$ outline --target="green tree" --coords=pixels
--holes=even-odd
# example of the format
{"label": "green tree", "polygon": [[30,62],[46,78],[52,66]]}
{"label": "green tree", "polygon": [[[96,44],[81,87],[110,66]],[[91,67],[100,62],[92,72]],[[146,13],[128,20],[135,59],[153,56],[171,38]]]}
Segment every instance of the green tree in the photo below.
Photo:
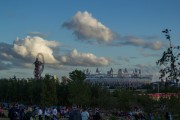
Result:
{"label": "green tree", "polygon": [[90,90],[87,83],[85,81],[86,76],[85,75],[82,71],[78,70],[75,70],[69,73],[70,80],[68,84],[69,94],[69,101],[71,104],[75,104],[79,105],[84,106],[88,104],[90,99],[89,100],[90,96],[89,91]]}
{"label": "green tree", "polygon": [[136,105],[136,101],[135,103],[136,99],[135,95],[134,97],[133,91],[125,90],[120,90],[115,92],[118,92],[116,94],[118,103],[117,101],[117,108],[123,110],[130,110],[131,108],[131,106]]}
{"label": "green tree", "polygon": [[26,102],[28,103],[26,104],[33,104],[34,99],[33,98],[34,84],[35,83],[33,79],[28,79],[26,87],[26,94],[25,92],[27,100]]}
{"label": "green tree", "polygon": [[68,105],[69,104],[68,99],[69,93],[68,89],[68,85],[67,85],[62,82],[61,84],[59,83],[56,84],[57,88],[57,95],[58,105]]}
{"label": "green tree", "polygon": [[0,80],[0,97],[1,101],[6,101],[9,99],[7,99],[8,85],[8,80],[4,79]]}
{"label": "green tree", "polygon": [[169,42],[169,46],[167,50],[165,51],[164,52],[161,58],[157,61],[157,65],[164,66],[164,68],[163,68],[159,71],[161,76],[160,75],[160,79],[165,79],[167,81],[174,81],[179,82],[180,78],[180,63],[179,59],[180,55],[179,49],[180,51],[180,46],[173,46],[171,42],[171,38],[169,32],[171,31],[167,29],[166,29],[162,32],[165,33],[166,38]]}
{"label": "green tree", "polygon": [[94,107],[98,106],[98,98],[99,98],[101,94],[100,93],[100,86],[96,84],[89,84],[90,88],[90,97],[91,101],[90,102],[90,106]]}
{"label": "green tree", "polygon": [[137,105],[143,107],[144,111],[147,112],[152,112],[154,108],[153,109],[153,105],[154,105],[156,101],[152,100],[147,94],[136,94],[136,100],[137,98],[136,103]]}
{"label": "green tree", "polygon": [[41,95],[40,99],[41,97],[41,102],[40,102],[43,107],[48,106],[57,105],[57,96],[56,83],[55,79],[50,75],[46,74],[44,79],[40,80],[41,82],[41,90],[40,97]]}
{"label": "green tree", "polygon": [[99,91],[99,95],[97,99],[98,101],[98,106],[105,109],[112,109],[116,108],[118,104],[117,103],[117,99],[113,96],[112,95],[108,89],[100,88]]}

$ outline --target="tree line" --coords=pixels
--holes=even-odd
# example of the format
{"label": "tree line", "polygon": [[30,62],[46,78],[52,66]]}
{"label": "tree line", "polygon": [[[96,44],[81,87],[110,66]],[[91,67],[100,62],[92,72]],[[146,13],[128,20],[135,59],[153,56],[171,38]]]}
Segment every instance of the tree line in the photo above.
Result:
{"label": "tree line", "polygon": [[147,94],[137,92],[132,90],[126,89],[117,89],[112,92],[107,89],[95,84],[90,84],[85,81],[85,74],[79,70],[75,70],[69,73],[69,79],[67,79],[67,82],[63,81],[64,82],[60,82],[54,79],[51,75],[47,75],[39,80],[31,79],[25,80],[27,79],[16,80],[18,79],[0,79],[0,102],[6,102],[11,103],[16,102],[21,103],[27,105],[38,105],[43,107],[56,106],[71,106],[72,104],[76,104],[80,107],[86,106],[87,107],[98,107],[109,110],[121,110],[128,111],[132,109],[132,107],[137,106],[142,107],[145,111],[149,112],[154,110],[154,107],[165,105],[169,110],[174,111],[179,110],[180,106],[180,98],[174,97],[171,99],[161,99],[157,101],[152,100]]}

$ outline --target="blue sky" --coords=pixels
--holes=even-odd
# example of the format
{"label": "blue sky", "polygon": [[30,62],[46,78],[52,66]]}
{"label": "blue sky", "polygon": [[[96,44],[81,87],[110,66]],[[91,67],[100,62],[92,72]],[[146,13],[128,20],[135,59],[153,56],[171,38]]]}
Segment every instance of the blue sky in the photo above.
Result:
{"label": "blue sky", "polygon": [[116,72],[120,68],[127,68],[131,71],[135,68],[141,69],[144,74],[154,74],[154,80],[157,80],[159,67],[155,63],[161,56],[163,52],[167,47],[168,43],[161,31],[167,28],[172,30],[171,33],[172,41],[174,45],[179,45],[180,31],[180,15],[178,11],[180,11],[180,0],[138,0],[134,1],[126,0],[97,1],[93,0],[78,0],[74,1],[66,0],[30,0],[19,0],[15,1],[7,0],[1,0],[0,3],[0,54],[0,78],[8,78],[15,75],[19,78],[25,77],[33,77],[33,72],[34,68],[33,63],[38,53],[43,53],[45,60],[45,68],[43,74],[50,73],[51,75],[68,76],[68,73],[76,69],[81,69],[81,70],[89,68],[94,73],[97,67],[104,73],[112,67]]}

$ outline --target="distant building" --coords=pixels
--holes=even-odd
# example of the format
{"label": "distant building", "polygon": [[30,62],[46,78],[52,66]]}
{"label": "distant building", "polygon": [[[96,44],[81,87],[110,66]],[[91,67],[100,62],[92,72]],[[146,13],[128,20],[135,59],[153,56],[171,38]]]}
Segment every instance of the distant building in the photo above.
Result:
{"label": "distant building", "polygon": [[115,74],[113,69],[111,68],[108,72],[107,70],[107,74],[104,74],[99,71],[98,68],[97,68],[95,73],[93,74],[90,73],[88,69],[85,72],[86,77],[86,81],[93,84],[98,84],[104,87],[109,88],[136,88],[141,86],[145,84],[149,84],[153,81],[152,80],[153,75],[142,75],[141,70],[139,69],[133,69],[135,70],[131,73],[128,72],[127,68],[123,69],[119,69],[117,73],[118,74]]}

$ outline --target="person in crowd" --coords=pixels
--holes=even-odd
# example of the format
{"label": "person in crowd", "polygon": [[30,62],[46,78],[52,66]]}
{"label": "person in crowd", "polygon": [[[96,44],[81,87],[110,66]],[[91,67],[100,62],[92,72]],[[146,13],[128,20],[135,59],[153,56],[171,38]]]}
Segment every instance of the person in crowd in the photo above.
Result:
{"label": "person in crowd", "polygon": [[50,116],[51,112],[50,113],[50,108],[46,108],[44,113],[45,117],[45,120],[50,120]]}
{"label": "person in crowd", "polygon": [[168,120],[172,120],[172,116],[170,112],[166,112],[165,115],[165,119]]}
{"label": "person in crowd", "polygon": [[43,112],[41,108],[39,108],[38,112],[38,116],[39,120],[42,120],[42,116]]}
{"label": "person in crowd", "polygon": [[11,107],[8,111],[8,116],[10,119],[11,120],[19,120],[20,118],[20,112],[19,107],[17,103],[16,103],[12,106],[14,107]]}
{"label": "person in crowd", "polygon": [[3,117],[3,110],[1,106],[0,107],[0,117]]}
{"label": "person in crowd", "polygon": [[90,108],[89,113],[89,120],[93,120],[93,112]]}
{"label": "person in crowd", "polygon": [[66,108],[64,107],[63,106],[60,110],[60,115],[62,118],[65,117],[66,112]]}
{"label": "person in crowd", "polygon": [[95,113],[93,117],[93,120],[101,120],[101,116],[98,108],[96,108],[95,111]]}
{"label": "person in crowd", "polygon": [[69,120],[82,120],[81,114],[79,110],[78,110],[76,105],[74,105],[73,104],[72,109],[70,112],[69,116]]}
{"label": "person in crowd", "polygon": [[149,116],[149,120],[154,120],[154,116],[153,113],[149,113],[148,116]]}
{"label": "person in crowd", "polygon": [[22,105],[19,109],[20,116],[20,120],[24,120],[25,112],[25,107],[23,106]]}
{"label": "person in crowd", "polygon": [[53,120],[57,120],[57,113],[58,113],[56,108],[54,107],[52,111]]}
{"label": "person in crowd", "polygon": [[82,120],[88,120],[89,116],[89,114],[86,108],[83,108],[82,112],[81,113]]}

